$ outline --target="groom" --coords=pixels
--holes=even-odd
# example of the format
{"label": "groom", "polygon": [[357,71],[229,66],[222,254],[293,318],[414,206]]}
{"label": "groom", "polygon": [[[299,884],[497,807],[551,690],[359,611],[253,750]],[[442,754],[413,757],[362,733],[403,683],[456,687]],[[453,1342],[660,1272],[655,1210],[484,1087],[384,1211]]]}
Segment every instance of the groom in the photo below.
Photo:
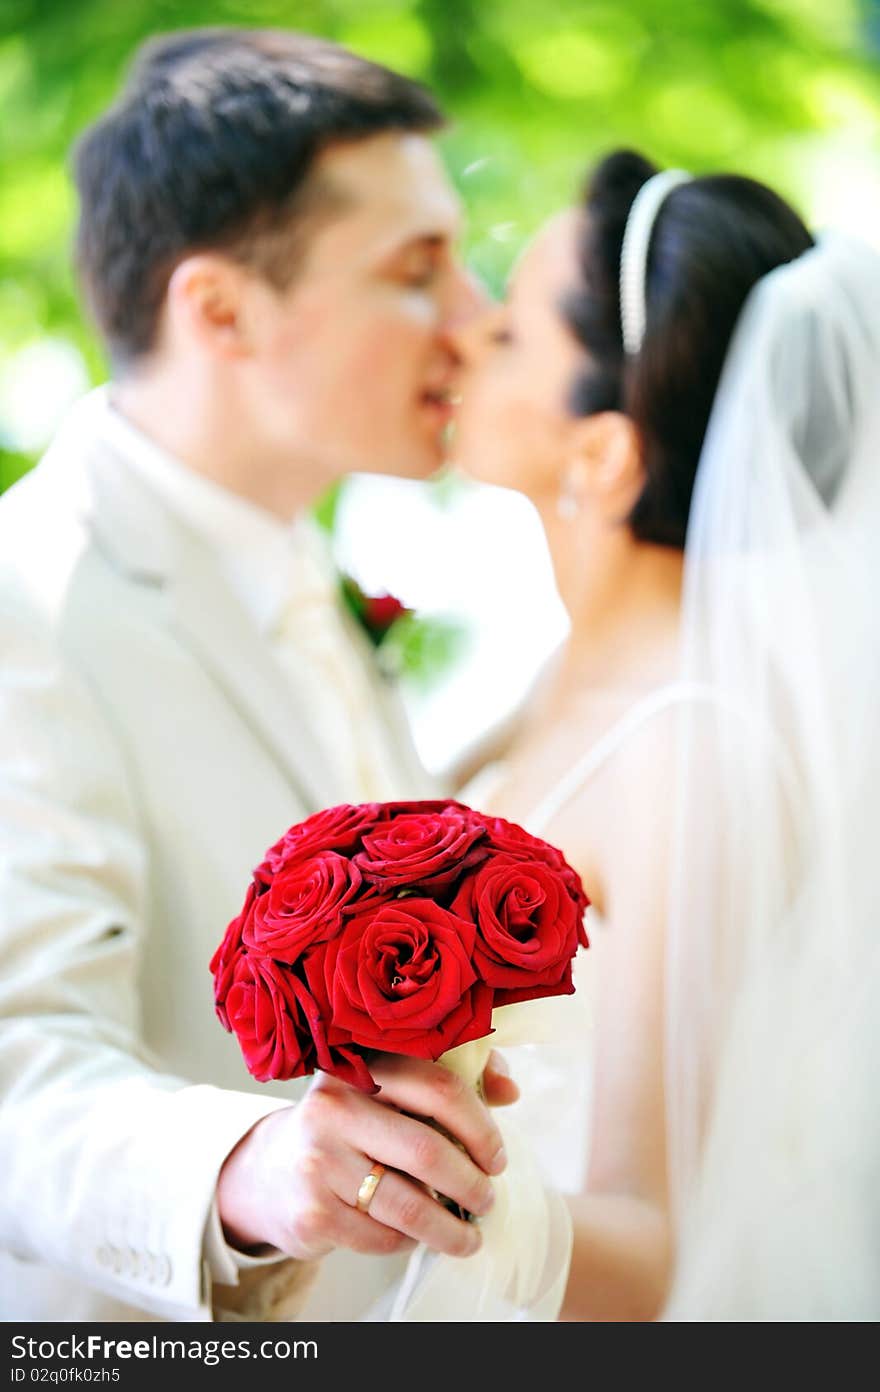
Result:
{"label": "groom", "polygon": [[[465,1255],[479,1239],[424,1192],[423,1183],[478,1211],[489,1203],[489,1175],[503,1168],[499,1132],[483,1104],[451,1087],[444,1069],[415,1061],[376,1068],[382,1102],[320,1077],[311,1088],[251,1083],[233,1042],[213,1018],[207,963],[263,852],[285,827],[322,805],[429,793],[398,707],[338,605],[332,567],[306,510],[329,484],[352,468],[422,477],[438,465],[455,363],[449,332],[476,306],[476,292],[452,257],[459,209],[428,137],[442,118],[423,88],[330,44],[286,32],[180,32],[146,48],[120,101],[82,139],[76,169],[81,205],[78,250],[81,279],[113,364],[112,384],[81,402],[36,470],[0,501],[0,1173],[0,1301],[5,1319],[287,1318],[301,1310],[314,1259],[338,1247],[377,1258],[337,1264],[336,1318],[354,1313],[345,1290],[414,1238]],[[367,1213],[357,1210],[358,1187],[376,1160],[388,1165]],[[435,1115],[469,1154],[413,1118]],[[510,1100],[502,1077],[489,1078],[495,1101]]]}

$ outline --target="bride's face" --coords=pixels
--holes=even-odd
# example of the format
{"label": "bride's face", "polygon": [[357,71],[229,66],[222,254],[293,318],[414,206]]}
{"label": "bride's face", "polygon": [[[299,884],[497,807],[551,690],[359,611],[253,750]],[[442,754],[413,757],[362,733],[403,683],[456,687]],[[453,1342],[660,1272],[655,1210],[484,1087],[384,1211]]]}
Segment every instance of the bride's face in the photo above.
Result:
{"label": "bride's face", "polygon": [[575,376],[583,367],[584,353],[563,319],[561,299],[577,280],[576,239],[582,215],[571,209],[545,225],[523,255],[514,272],[504,304],[494,305],[463,329],[457,342],[462,361],[461,402],[456,415],[453,461],[478,480],[520,490],[539,503],[557,498],[576,423],[566,405]]}

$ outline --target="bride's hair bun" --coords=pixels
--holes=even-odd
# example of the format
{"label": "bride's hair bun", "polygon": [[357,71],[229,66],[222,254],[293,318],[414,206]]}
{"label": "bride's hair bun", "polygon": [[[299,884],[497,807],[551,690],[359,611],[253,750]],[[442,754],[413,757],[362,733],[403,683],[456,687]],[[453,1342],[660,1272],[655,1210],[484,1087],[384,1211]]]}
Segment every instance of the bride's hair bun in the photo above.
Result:
{"label": "bride's hair bun", "polygon": [[589,355],[589,363],[573,386],[570,404],[576,415],[622,409],[636,422],[643,444],[646,485],[629,519],[634,535],[642,540],[683,549],[695,474],[720,373],[736,320],[750,289],[764,274],[806,252],[814,241],[798,214],[772,190],[754,180],[730,174],[698,177],[668,192],[653,226],[646,267],[646,330],[640,352],[629,359],[624,352],[621,328],[619,282],[621,250],[627,219],[637,193],[658,168],[638,153],[622,149],[603,159],[589,179],[584,196],[585,217],[579,250],[580,282],[564,303],[565,318]]}

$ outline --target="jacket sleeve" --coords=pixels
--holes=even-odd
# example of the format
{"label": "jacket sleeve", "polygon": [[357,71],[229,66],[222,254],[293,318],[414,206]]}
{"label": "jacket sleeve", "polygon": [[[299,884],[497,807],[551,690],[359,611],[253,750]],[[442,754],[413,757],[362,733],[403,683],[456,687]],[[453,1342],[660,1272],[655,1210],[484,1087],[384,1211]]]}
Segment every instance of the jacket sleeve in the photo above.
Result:
{"label": "jacket sleeve", "polygon": [[0,1175],[0,1243],[19,1257],[70,1271],[104,1292],[153,1314],[179,1320],[212,1319],[212,1272],[203,1245],[219,1169],[231,1148],[261,1117],[289,1103],[276,1099],[193,1084],[158,1070],[142,1044],[138,989],[139,956],[145,925],[146,850],[121,753],[85,684],[61,660],[37,618],[0,599]]}

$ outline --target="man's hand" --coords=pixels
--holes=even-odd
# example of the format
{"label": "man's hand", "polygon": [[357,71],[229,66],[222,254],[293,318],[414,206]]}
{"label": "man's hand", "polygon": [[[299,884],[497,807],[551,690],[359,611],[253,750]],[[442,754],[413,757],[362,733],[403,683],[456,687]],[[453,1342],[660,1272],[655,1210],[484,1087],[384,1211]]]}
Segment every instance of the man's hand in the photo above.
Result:
{"label": "man's hand", "polygon": [[[318,1074],[305,1098],[294,1107],[272,1113],[257,1124],[227,1157],[217,1183],[218,1208],[228,1241],[243,1249],[266,1243],[291,1256],[305,1260],[321,1257],[337,1246],[371,1254],[390,1254],[421,1240],[438,1252],[464,1257],[480,1246],[479,1228],[452,1215],[425,1192],[433,1188],[476,1215],[488,1212],[494,1197],[488,1176],[501,1173],[506,1163],[500,1134],[488,1109],[473,1090],[439,1064],[387,1055],[371,1061],[371,1071],[382,1092],[370,1097],[325,1074]],[[483,1078],[487,1100],[497,1106],[514,1100],[518,1092],[500,1056],[493,1052]],[[367,1213],[355,1209],[359,1186],[377,1160],[386,1166]],[[462,1143],[464,1151],[420,1117],[432,1118]]]}

